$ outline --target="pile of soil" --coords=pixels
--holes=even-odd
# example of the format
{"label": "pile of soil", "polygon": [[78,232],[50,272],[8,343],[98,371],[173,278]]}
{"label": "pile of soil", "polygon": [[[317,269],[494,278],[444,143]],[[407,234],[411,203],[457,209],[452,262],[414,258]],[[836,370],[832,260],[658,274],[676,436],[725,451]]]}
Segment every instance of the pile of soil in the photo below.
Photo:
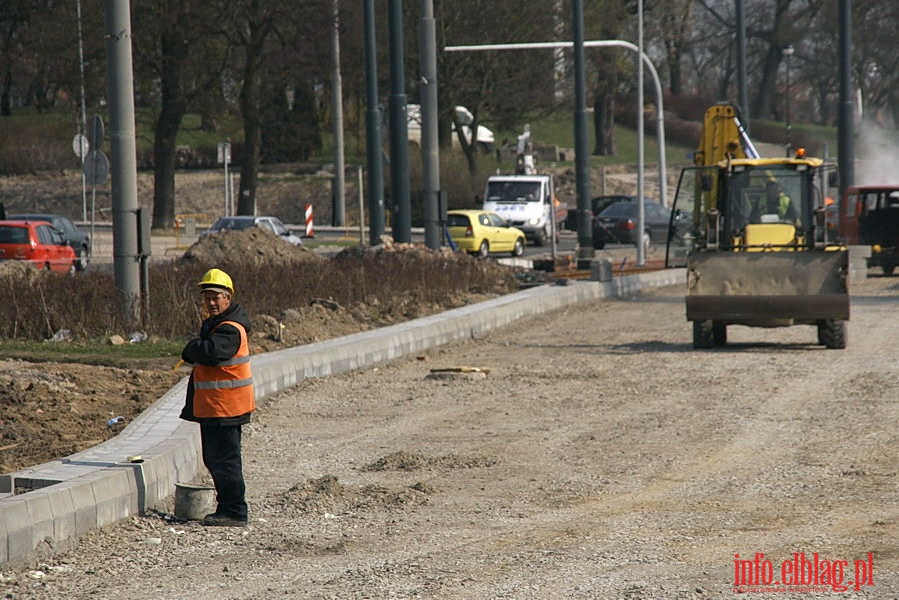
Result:
{"label": "pile of soil", "polygon": [[293,245],[282,240],[275,234],[269,231],[255,227],[243,230],[227,230],[211,235],[205,236],[185,251],[182,260],[199,262],[205,264],[214,264],[223,260],[244,262],[254,265],[262,263],[286,264],[308,262],[325,262],[327,258],[307,248]]}
{"label": "pile of soil", "polygon": [[0,472],[7,473],[66,456],[89,448],[115,436],[131,421],[181,379],[186,374],[172,372],[171,361],[157,361],[157,365],[145,364],[141,369],[127,369],[68,363],[31,363],[15,360],[2,360],[0,364]]}

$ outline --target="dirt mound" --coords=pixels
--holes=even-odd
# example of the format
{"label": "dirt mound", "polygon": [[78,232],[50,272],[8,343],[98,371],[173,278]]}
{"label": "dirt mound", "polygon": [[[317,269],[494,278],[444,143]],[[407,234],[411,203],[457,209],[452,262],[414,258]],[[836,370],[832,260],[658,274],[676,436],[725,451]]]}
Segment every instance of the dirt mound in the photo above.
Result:
{"label": "dirt mound", "polygon": [[329,474],[317,479],[311,479],[292,487],[284,493],[280,499],[280,505],[284,510],[305,513],[330,514],[338,514],[356,510],[376,508],[396,508],[406,506],[419,506],[427,503],[427,496],[436,490],[427,483],[418,483],[409,487],[393,489],[378,485],[352,486],[339,483],[337,477]]}
{"label": "dirt mound", "polygon": [[277,234],[255,227],[246,230],[236,231],[227,230],[204,237],[185,251],[182,259],[207,264],[219,263],[225,260],[232,262],[248,262],[252,264],[279,264],[314,261],[323,261],[328,260],[312,250],[285,242]]}
{"label": "dirt mound", "polygon": [[[590,173],[590,192],[591,197],[620,194],[629,195],[637,194],[637,176],[635,170],[625,165],[612,165],[604,167],[601,171],[593,168]],[[577,200],[576,172],[573,167],[562,167],[554,169],[554,179],[556,194],[559,199],[567,203],[570,209],[576,208]],[[650,174],[652,187],[657,185],[657,172],[652,170]]]}
{"label": "dirt mound", "polygon": [[[254,353],[269,352],[347,335],[433,314],[489,298],[509,290],[505,289],[471,289],[448,295],[437,301],[424,301],[412,295],[392,298],[388,307],[373,297],[364,303],[344,306],[330,298],[310,298],[306,306],[293,306],[272,314],[257,313],[253,315],[252,349]],[[324,258],[314,252],[289,245],[268,232],[247,230],[243,232],[226,232],[205,238],[185,252],[184,260],[195,260],[210,264],[235,261],[235,257],[244,256],[251,264],[272,263],[280,260],[289,264],[303,261],[365,262],[385,271],[395,271],[407,268],[415,272],[441,271],[450,262],[463,263],[483,275],[482,280],[499,283],[508,280],[510,268],[493,261],[486,261],[444,248],[434,251],[421,244],[396,243],[388,236],[383,236],[380,245],[372,247],[352,247],[342,250],[332,259]]]}
{"label": "dirt mound", "polygon": [[510,271],[514,273],[516,269],[494,261],[486,261],[463,252],[455,252],[446,246],[435,250],[428,248],[420,243],[397,243],[388,235],[381,235],[381,245],[370,247],[361,247],[357,246],[349,247],[341,251],[334,257],[334,261],[349,260],[355,261],[365,257],[392,257],[403,263],[407,263],[413,261],[420,264],[431,265],[435,269],[442,269],[449,263],[464,264],[492,277],[496,281],[503,281],[508,278]]}
{"label": "dirt mound", "polygon": [[398,451],[381,457],[373,463],[363,467],[363,471],[410,471],[426,469],[460,469],[492,466],[497,463],[496,459],[483,456],[472,456],[466,457],[453,454],[438,456],[427,456],[421,452]]}
{"label": "dirt mound", "polygon": [[19,278],[32,277],[36,276],[40,273],[33,263],[21,260],[0,260],[0,277],[7,277]]}
{"label": "dirt mound", "polygon": [[251,336],[254,353],[269,352],[366,331],[377,326],[369,315],[360,308],[350,309],[324,299],[313,299],[307,307],[285,309],[279,316],[260,314],[253,316],[253,331]]}
{"label": "dirt mound", "polygon": [[114,436],[183,376],[169,370],[145,371],[88,365],[45,363],[34,364],[22,361],[0,361],[0,472],[4,473],[37,464],[36,460],[43,461],[65,456],[93,446]]}

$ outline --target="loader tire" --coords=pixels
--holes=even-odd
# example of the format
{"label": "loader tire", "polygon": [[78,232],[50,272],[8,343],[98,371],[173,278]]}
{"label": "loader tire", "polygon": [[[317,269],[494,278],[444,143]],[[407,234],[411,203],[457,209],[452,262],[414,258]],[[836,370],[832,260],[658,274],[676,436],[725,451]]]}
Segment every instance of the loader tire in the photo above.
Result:
{"label": "loader tire", "polygon": [[818,342],[829,349],[845,349],[847,342],[847,334],[844,320],[825,319],[818,322]]}
{"label": "loader tire", "polygon": [[725,324],[719,321],[713,321],[712,328],[713,342],[714,346],[725,346],[727,343],[727,328]]}
{"label": "loader tire", "polygon": [[696,349],[710,349],[714,347],[715,343],[714,328],[713,321],[709,320],[693,321],[693,347]]}

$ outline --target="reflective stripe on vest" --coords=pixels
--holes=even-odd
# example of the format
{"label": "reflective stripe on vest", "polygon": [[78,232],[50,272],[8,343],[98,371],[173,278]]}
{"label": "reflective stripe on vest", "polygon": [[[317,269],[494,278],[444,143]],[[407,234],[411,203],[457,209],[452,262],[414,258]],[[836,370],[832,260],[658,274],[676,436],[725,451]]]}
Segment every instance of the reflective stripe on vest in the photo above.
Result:
{"label": "reflective stripe on vest", "polygon": [[233,358],[222,361],[215,366],[194,365],[194,416],[201,418],[239,416],[255,410],[255,399],[252,376],[250,368],[249,349],[246,331],[241,324],[231,321],[224,321],[215,327],[225,324],[234,326],[240,333],[240,347]]}

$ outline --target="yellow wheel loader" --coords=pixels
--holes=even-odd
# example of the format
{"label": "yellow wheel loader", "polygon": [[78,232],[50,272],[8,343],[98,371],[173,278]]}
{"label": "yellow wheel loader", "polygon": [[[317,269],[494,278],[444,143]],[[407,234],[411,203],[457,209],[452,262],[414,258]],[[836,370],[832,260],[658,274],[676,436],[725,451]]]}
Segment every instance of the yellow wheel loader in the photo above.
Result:
{"label": "yellow wheel loader", "polygon": [[821,191],[833,166],[815,158],[806,158],[802,149],[792,158],[759,158],[731,104],[714,105],[706,114],[702,139],[694,161],[696,166],[682,170],[673,208],[666,259],[668,266],[687,267],[686,318],[693,323],[693,347],[706,349],[727,344],[727,326],[777,327],[807,324],[817,328],[817,341],[828,348],[841,349],[846,347],[849,309],[847,249],[827,240],[824,195]]}

